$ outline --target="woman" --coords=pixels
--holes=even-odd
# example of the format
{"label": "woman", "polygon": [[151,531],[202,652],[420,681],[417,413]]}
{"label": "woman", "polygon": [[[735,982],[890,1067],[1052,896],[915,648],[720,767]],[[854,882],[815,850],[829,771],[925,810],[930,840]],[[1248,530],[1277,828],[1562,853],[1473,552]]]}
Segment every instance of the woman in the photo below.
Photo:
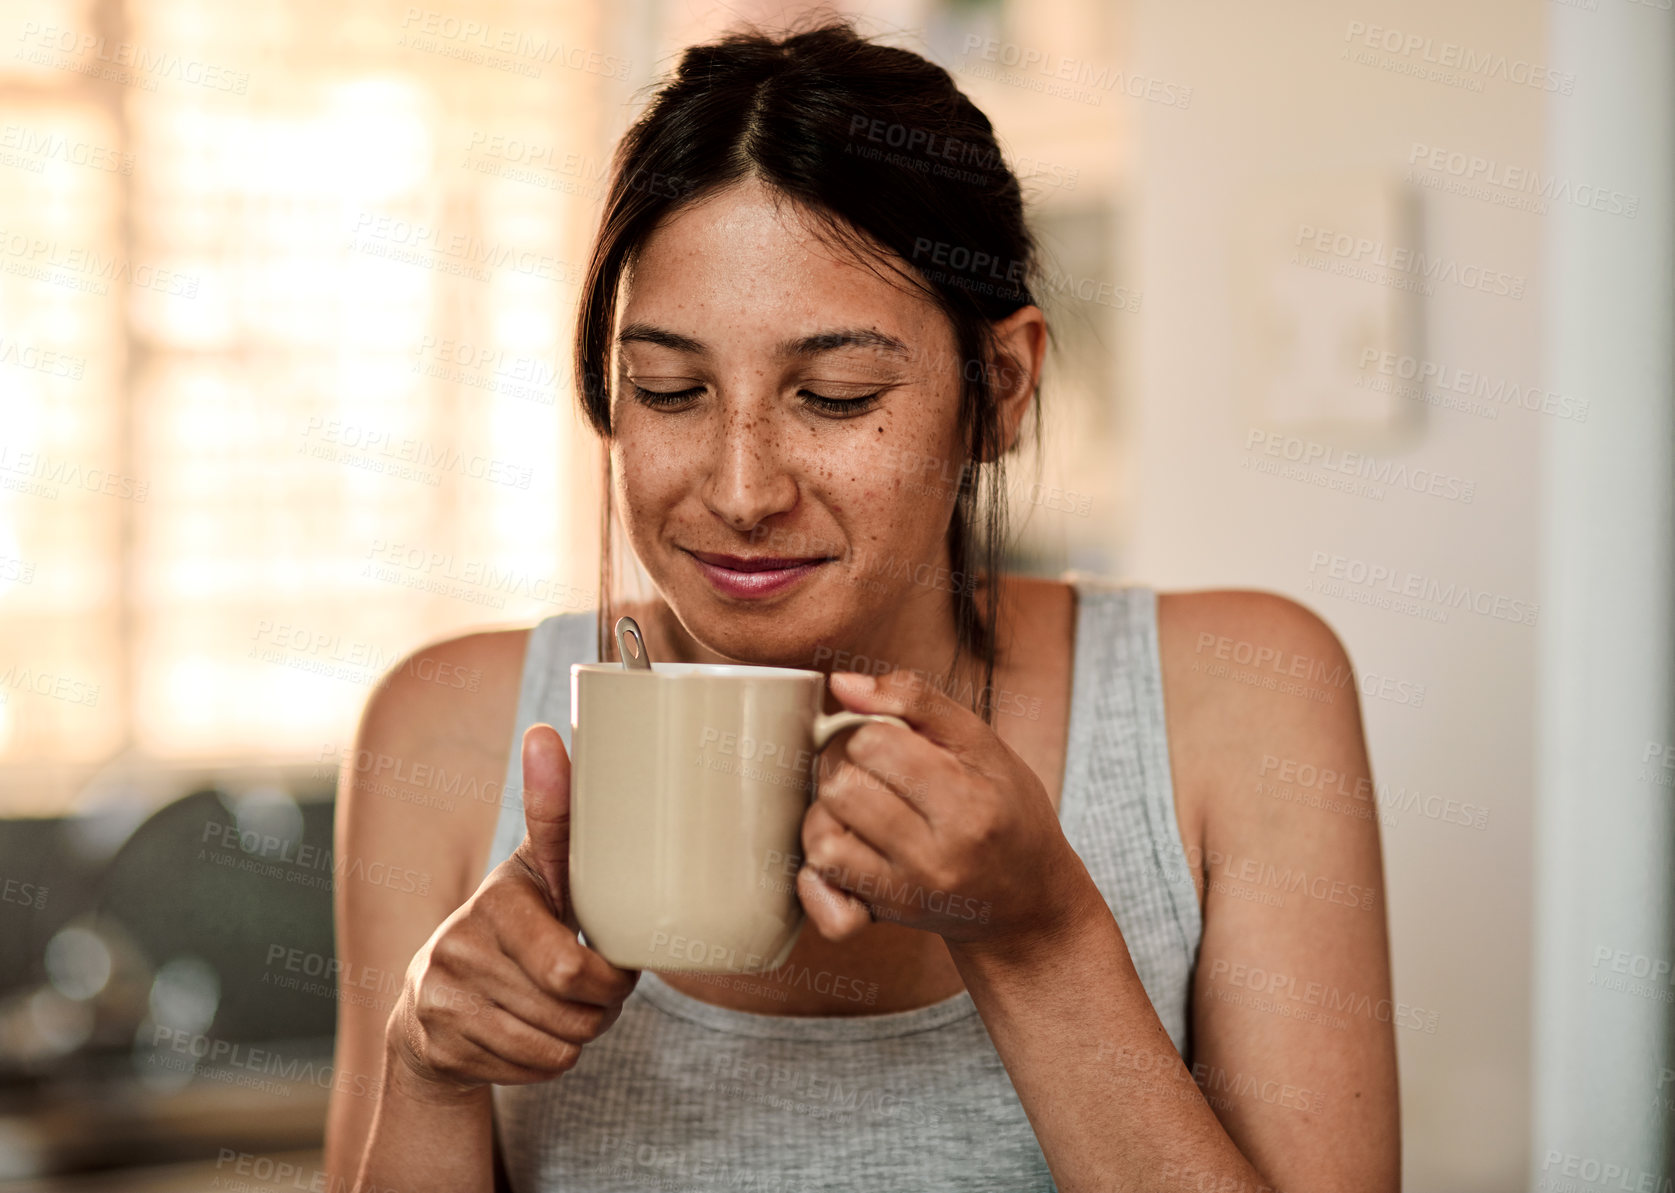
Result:
{"label": "woman", "polygon": [[[567,666],[612,656],[605,631],[621,608],[551,617],[533,629],[470,634],[419,653],[481,675],[468,694],[398,667],[369,701],[340,797],[339,848],[436,875],[427,897],[349,883],[339,889],[340,1071],[379,1075],[376,1096],[335,1095],[327,1159],[336,1180],[403,1192],[491,1189],[497,1152],[518,1191],[677,1188],[1383,1190],[1399,1185],[1397,1093],[1379,843],[1352,672],[1332,632],[1292,601],[1250,592],[1175,593],[1009,576],[1001,567],[1003,465],[1034,405],[1047,336],[1019,192],[986,119],[935,65],[834,25],[781,40],[745,34],[693,49],[622,144],[583,296],[575,352],[582,408],[609,448],[609,497],[657,594],[633,610],[654,658],[820,667],[831,672],[831,706],[899,714],[912,727],[864,726],[828,749],[794,881],[812,924],[780,971],[738,979],[620,971],[578,942],[566,899]],[[350,999],[351,985],[405,972],[397,999]],[[1272,676],[1338,676],[1323,700]],[[1329,773],[1337,799],[1291,781]]]}

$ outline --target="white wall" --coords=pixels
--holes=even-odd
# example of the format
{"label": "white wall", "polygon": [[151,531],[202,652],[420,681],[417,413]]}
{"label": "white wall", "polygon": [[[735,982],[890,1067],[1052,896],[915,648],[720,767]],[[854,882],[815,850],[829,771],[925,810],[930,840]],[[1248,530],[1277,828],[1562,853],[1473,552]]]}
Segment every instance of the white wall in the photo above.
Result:
{"label": "white wall", "polygon": [[[1239,299],[1232,262],[1252,196],[1292,177],[1379,167],[1401,176],[1416,141],[1533,169],[1542,167],[1544,92],[1497,77],[1472,90],[1346,59],[1352,20],[1449,43],[1535,65],[1544,63],[1544,6],[1537,0],[1334,4],[1296,0],[1247,5],[1203,0],[1133,0],[1128,62],[1132,71],[1195,88],[1187,111],[1137,100],[1130,230],[1131,273],[1146,299],[1126,369],[1137,442],[1137,521],[1123,549],[1123,572],[1163,587],[1256,587],[1294,595],[1324,615],[1345,642],[1358,668],[1426,686],[1422,707],[1362,699],[1376,781],[1489,806],[1482,831],[1406,811],[1384,835],[1396,997],[1439,1013],[1435,1035],[1399,1029],[1406,1188],[1506,1190],[1525,1184],[1528,1124],[1533,685],[1539,629],[1454,608],[1444,624],[1309,591],[1314,552],[1340,554],[1522,601],[1538,600],[1538,449],[1543,427],[1560,436],[1576,424],[1509,407],[1492,420],[1450,410],[1426,409],[1415,435],[1372,437],[1373,453],[1471,480],[1471,503],[1396,490],[1377,500],[1247,470],[1246,442],[1253,421],[1251,383],[1235,347],[1253,312]],[[1475,198],[1420,190],[1417,249],[1529,279],[1520,300],[1441,281],[1424,305],[1421,357],[1530,386],[1541,384],[1542,216]],[[1321,431],[1311,441],[1353,447],[1352,438]],[[1346,298],[1372,283],[1340,279]],[[1391,55],[1410,68],[1424,55]]]}
{"label": "white wall", "polygon": [[1559,9],[1554,16],[1554,52],[1577,76],[1594,82],[1573,104],[1553,105],[1549,135],[1554,170],[1580,179],[1613,179],[1643,199],[1638,219],[1602,221],[1576,209],[1550,220],[1547,366],[1556,386],[1596,386],[1606,400],[1584,435],[1551,435],[1545,446],[1543,570],[1550,617],[1543,628],[1536,849],[1535,1090],[1531,1157],[1535,1178],[1597,1175],[1605,1185],[1665,1188],[1668,1181],[1675,1080],[1670,1061],[1671,853],[1675,843],[1675,770],[1660,765],[1675,748],[1675,633],[1675,502],[1675,350],[1675,231],[1670,218],[1675,161],[1675,23],[1667,10],[1623,4],[1593,12]]}

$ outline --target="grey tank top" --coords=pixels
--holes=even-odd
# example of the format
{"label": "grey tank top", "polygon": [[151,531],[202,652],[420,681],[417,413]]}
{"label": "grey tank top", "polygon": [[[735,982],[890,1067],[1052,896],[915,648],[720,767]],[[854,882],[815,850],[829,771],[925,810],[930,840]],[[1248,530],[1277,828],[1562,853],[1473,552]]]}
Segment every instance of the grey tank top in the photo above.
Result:
{"label": "grey tank top", "polygon": [[[746,1190],[779,1193],[847,1190],[1018,1191],[1054,1189],[1042,1151],[969,993],[906,1012],[827,1017],[775,1016],[718,1007],[681,993],[645,970],[614,1026],[584,1049],[576,1067],[552,1082],[493,1088],[496,1130],[515,1193],[610,1193],[650,1190]],[[1059,810],[1063,830],[1113,910],[1149,998],[1178,1051],[1188,1060],[1189,994],[1201,936],[1201,914],[1176,819],[1166,741],[1153,590],[1070,573],[1078,595],[1067,753]],[[489,867],[502,862],[523,838],[521,736],[531,723],[550,723],[570,742],[569,666],[597,660],[594,612],[548,617],[533,628],[528,642],[509,766]],[[830,986],[839,997],[865,999],[865,991],[795,967],[778,971],[785,981]]]}

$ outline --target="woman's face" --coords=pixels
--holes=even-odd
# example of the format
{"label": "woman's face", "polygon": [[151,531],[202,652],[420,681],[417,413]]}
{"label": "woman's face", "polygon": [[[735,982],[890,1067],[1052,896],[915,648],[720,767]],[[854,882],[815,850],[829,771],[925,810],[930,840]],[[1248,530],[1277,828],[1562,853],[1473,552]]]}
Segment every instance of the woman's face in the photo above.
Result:
{"label": "woman's face", "polygon": [[818,643],[887,649],[895,627],[951,605],[945,545],[963,453],[957,422],[961,380],[952,325],[930,302],[823,244],[799,208],[752,180],[677,212],[648,239],[619,296],[612,413],[615,498],[633,550],[684,627],[700,644],[728,658],[807,667]]}

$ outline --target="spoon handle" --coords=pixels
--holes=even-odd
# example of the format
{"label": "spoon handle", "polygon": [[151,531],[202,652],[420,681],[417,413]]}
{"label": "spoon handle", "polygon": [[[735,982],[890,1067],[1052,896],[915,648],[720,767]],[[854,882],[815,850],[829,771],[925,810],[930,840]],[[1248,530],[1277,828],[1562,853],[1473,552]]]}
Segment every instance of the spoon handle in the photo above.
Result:
{"label": "spoon handle", "polygon": [[625,669],[651,671],[652,666],[648,656],[640,629],[632,617],[623,616],[615,623],[615,634],[619,653]]}

